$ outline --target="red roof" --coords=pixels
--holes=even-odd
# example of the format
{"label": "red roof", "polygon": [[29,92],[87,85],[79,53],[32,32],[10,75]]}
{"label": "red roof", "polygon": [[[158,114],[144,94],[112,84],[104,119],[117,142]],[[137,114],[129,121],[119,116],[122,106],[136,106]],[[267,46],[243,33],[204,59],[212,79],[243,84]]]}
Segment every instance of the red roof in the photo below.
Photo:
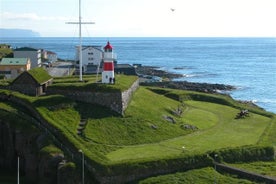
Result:
{"label": "red roof", "polygon": [[108,40],[106,47],[105,45],[104,50],[112,50],[113,47],[111,46],[109,41]]}

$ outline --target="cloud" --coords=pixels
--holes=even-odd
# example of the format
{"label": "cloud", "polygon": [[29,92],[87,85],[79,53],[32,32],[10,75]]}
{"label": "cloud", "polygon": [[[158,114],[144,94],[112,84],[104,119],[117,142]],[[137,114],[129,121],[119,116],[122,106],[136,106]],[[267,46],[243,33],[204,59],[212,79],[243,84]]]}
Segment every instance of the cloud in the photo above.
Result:
{"label": "cloud", "polygon": [[34,13],[27,13],[19,14],[8,12],[4,12],[1,17],[4,19],[11,20],[39,20],[39,17]]}
{"label": "cloud", "polygon": [[40,16],[35,13],[24,13],[18,14],[20,13],[7,12],[3,12],[1,16],[1,18],[5,20],[15,21],[19,20],[22,21],[67,21],[73,18],[70,17],[54,16]]}

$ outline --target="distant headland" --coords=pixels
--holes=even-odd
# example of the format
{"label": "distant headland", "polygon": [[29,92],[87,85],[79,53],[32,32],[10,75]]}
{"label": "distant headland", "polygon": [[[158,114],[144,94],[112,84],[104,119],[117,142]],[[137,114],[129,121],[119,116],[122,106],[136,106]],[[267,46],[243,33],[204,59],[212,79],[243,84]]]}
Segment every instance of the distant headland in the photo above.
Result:
{"label": "distant headland", "polygon": [[0,28],[0,35],[2,38],[5,37],[40,37],[40,34],[37,32],[31,30],[25,29],[6,29]]}

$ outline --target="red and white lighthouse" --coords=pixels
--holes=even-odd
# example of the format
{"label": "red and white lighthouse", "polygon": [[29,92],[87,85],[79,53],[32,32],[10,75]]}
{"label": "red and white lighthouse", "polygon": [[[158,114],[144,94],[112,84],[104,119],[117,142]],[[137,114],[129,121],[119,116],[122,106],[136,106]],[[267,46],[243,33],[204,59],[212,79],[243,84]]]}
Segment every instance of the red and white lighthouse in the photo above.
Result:
{"label": "red and white lighthouse", "polygon": [[102,83],[110,83],[114,84],[115,82],[114,67],[114,63],[113,48],[108,40],[106,47],[105,45],[104,49],[103,66],[102,79]]}

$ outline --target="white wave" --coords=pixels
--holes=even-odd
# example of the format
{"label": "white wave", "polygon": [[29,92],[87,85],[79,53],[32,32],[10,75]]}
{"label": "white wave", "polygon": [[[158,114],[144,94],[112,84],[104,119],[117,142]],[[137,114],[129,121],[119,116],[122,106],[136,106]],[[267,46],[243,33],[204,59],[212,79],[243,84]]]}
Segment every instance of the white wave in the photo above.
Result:
{"label": "white wave", "polygon": [[251,100],[252,103],[258,103],[260,101],[256,100]]}

